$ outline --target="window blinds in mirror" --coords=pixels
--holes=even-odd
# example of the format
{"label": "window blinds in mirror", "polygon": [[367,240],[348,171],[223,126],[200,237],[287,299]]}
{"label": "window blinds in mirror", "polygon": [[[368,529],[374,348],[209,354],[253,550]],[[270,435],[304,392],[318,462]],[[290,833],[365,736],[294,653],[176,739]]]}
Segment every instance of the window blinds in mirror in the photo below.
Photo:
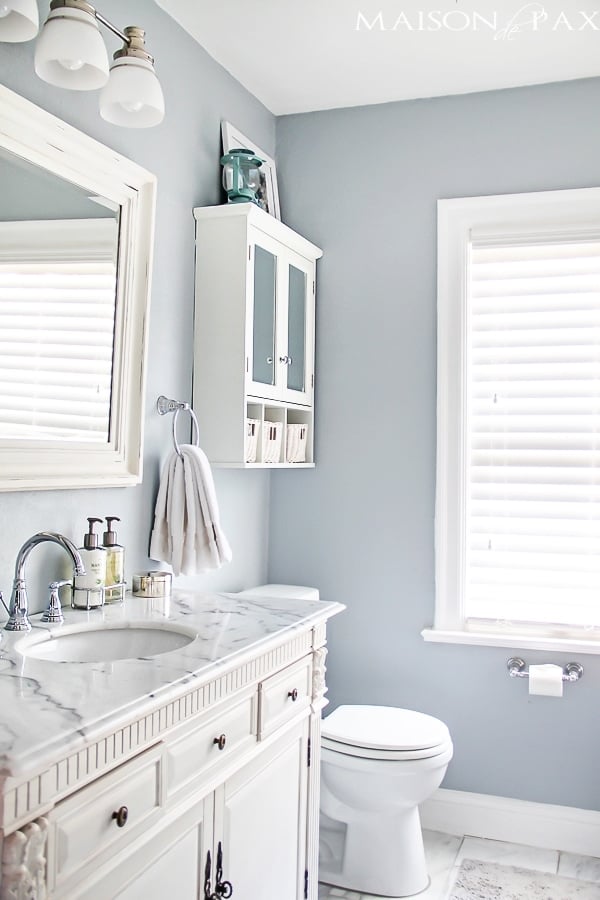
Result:
{"label": "window blinds in mirror", "polygon": [[0,438],[44,441],[107,442],[109,437],[115,311],[117,223],[114,219],[90,219],[35,222],[0,223]]}

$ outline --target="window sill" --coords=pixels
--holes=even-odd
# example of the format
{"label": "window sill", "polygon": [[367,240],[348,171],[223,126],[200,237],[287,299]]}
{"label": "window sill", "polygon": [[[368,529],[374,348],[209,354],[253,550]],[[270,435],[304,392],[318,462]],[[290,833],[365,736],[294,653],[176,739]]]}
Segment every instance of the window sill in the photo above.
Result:
{"label": "window sill", "polygon": [[420,632],[425,641],[430,642],[483,646],[539,650],[545,650],[563,652],[574,652],[600,655],[600,640],[591,640],[571,638],[536,637],[530,634],[516,633],[490,633],[463,631],[439,630],[431,628],[427,628]]}

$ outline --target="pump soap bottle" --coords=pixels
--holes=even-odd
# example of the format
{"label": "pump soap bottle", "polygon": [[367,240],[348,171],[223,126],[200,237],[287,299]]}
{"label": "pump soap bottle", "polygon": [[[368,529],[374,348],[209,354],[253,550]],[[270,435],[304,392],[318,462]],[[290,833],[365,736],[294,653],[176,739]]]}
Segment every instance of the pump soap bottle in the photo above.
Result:
{"label": "pump soap bottle", "polygon": [[113,528],[113,522],[121,520],[118,516],[106,516],[107,527],[103,535],[103,545],[106,551],[105,603],[123,602],[125,589],[124,580],[124,547],[117,543],[117,535]]}
{"label": "pump soap bottle", "polygon": [[101,607],[104,603],[104,587],[106,572],[106,550],[98,544],[98,537],[94,530],[95,523],[102,523],[102,518],[88,517],[89,528],[88,533],[84,535],[84,545],[79,550],[86,571],[86,575],[75,575],[74,580],[74,587],[72,601],[72,607],[87,609]]}

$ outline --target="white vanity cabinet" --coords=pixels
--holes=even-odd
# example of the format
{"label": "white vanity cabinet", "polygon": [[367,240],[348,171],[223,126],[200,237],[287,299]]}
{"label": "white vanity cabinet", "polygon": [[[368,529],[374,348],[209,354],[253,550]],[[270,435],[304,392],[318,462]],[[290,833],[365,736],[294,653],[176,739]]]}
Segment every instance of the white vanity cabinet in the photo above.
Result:
{"label": "white vanity cabinet", "polygon": [[[194,395],[193,404],[200,421],[203,447],[212,463],[232,466],[313,465],[313,417],[316,261],[322,254],[321,250],[251,202],[193,209],[196,222],[196,269]],[[303,434],[302,454],[298,454],[298,435]]]}
{"label": "white vanity cabinet", "polygon": [[229,895],[229,884],[235,897],[259,897],[263,900],[302,900],[305,896],[307,808],[307,753],[309,724],[306,717],[240,767],[228,765],[231,772],[217,788],[206,793],[206,783],[182,797],[158,828],[151,830],[146,825],[144,836],[126,834],[127,824],[118,839],[124,846],[112,848],[108,865],[90,870],[80,869],[78,882],[67,883],[50,896],[67,899],[106,900],[113,897],[122,900],[164,900],[169,896],[182,900],[202,900]]}
{"label": "white vanity cabinet", "polygon": [[134,715],[115,729],[29,779],[9,779],[4,789],[2,870],[0,900],[160,900],[219,900],[228,896],[266,900],[317,900],[318,814],[319,730],[324,697],[325,621],[295,631],[285,639],[244,655],[235,665],[217,666],[213,675],[200,686],[186,686],[168,702]]}

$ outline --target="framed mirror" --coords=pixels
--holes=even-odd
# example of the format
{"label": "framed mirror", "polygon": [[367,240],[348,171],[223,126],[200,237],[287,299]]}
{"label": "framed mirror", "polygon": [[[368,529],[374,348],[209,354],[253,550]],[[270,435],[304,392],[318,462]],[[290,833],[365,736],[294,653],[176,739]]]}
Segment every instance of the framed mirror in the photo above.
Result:
{"label": "framed mirror", "polygon": [[0,491],[133,485],[142,479],[143,409],[156,184],[153,174],[0,85],[0,374]]}

